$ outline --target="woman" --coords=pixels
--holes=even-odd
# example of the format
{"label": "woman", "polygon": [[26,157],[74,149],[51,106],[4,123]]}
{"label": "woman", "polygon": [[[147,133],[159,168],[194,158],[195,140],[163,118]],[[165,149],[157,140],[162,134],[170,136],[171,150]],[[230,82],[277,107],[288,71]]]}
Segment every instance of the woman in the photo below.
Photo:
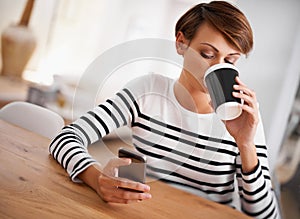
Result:
{"label": "woman", "polygon": [[[176,52],[184,58],[183,69],[177,81],[155,74],[144,76],[129,83],[114,97],[101,104],[70,125],[66,126],[50,145],[50,151],[53,156],[67,171],[73,181],[78,182],[82,181],[93,188],[104,201],[118,203],[131,203],[151,198],[150,189],[148,185],[115,177],[116,169],[120,166],[131,164],[129,159],[112,159],[104,168],[87,153],[87,146],[117,128],[126,125],[132,129],[133,144],[137,150],[146,155],[148,160],[147,173],[152,176],[217,202],[229,205],[234,207],[236,193],[239,197],[241,210],[251,216],[259,218],[275,218],[279,217],[276,200],[271,185],[263,127],[261,122],[255,93],[250,89],[237,76],[233,96],[244,100],[244,104],[240,106],[243,111],[240,117],[230,121],[220,121],[213,112],[208,93],[203,83],[204,72],[212,65],[220,63],[228,63],[235,64],[242,55],[246,55],[251,51],[253,44],[252,30],[246,18],[241,11],[228,3],[220,1],[216,1],[208,4],[198,4],[185,13],[178,21],[176,25]],[[121,188],[135,189],[141,192],[128,191]],[[238,185],[238,192],[234,185],[235,179]]]}

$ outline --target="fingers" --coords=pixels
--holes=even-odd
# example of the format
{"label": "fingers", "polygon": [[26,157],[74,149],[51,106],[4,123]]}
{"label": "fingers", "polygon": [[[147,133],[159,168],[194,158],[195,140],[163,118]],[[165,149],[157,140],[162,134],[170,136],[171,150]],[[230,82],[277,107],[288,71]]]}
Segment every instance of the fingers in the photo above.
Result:
{"label": "fingers", "polygon": [[102,185],[108,185],[111,187],[129,189],[136,190],[142,192],[148,192],[150,191],[150,187],[148,185],[141,183],[133,181],[123,178],[114,177],[110,177],[103,175],[102,174],[99,178],[99,183]]}
{"label": "fingers", "polygon": [[234,85],[234,87],[237,91],[238,90],[242,92],[233,92],[232,94],[234,97],[242,99],[244,102],[244,104],[242,105],[249,106],[252,108],[256,108],[256,104],[257,105],[255,93],[245,88],[243,88],[238,85]]}
{"label": "fingers", "polygon": [[[99,187],[98,192],[102,199],[106,201],[107,202],[122,203],[126,204],[134,202],[142,201],[143,200],[149,199],[151,198],[151,194],[147,193],[150,191],[150,187],[147,185],[140,183],[121,178],[112,177],[104,176],[106,175],[101,175],[98,180]],[[137,190],[137,192],[124,190],[124,188],[135,190]]]}
{"label": "fingers", "polygon": [[[129,204],[127,203],[137,202],[151,198],[151,194],[149,194],[150,188],[148,185],[142,183],[136,182],[123,178],[116,177],[117,175],[117,171],[118,167],[128,165],[131,163],[131,159],[121,158],[123,159],[117,158],[113,158],[108,162],[103,171],[103,174],[100,175],[98,179],[98,187],[97,192],[103,200],[107,202],[120,203]],[[129,191],[125,189],[133,190]]]}
{"label": "fingers", "polygon": [[149,199],[151,198],[151,194],[147,193],[142,193],[124,190],[125,189],[116,188],[112,189],[103,187],[102,189],[103,195],[104,193],[103,199],[107,202],[122,203],[127,204]]}
{"label": "fingers", "polygon": [[258,123],[259,120],[258,115],[258,106],[257,102],[256,93],[252,90],[247,87],[240,79],[239,77],[236,77],[236,81],[238,84],[233,87],[236,91],[235,90],[232,94],[234,97],[242,99],[244,102],[244,104],[241,104],[241,106],[242,110],[250,114],[248,115],[251,115],[253,125],[254,124]]}
{"label": "fingers", "polygon": [[239,78],[240,77],[236,77],[237,85],[234,85],[234,89],[237,91],[241,91],[239,92],[233,92],[233,95],[234,97],[243,99],[245,103],[245,109],[249,109],[249,107],[253,109],[256,109],[257,107],[257,101],[255,92],[247,87]]}

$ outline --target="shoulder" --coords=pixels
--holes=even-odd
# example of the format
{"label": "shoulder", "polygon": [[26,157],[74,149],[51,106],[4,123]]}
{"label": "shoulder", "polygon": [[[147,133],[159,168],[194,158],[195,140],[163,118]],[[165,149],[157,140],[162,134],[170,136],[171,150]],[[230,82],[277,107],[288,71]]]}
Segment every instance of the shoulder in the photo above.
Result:
{"label": "shoulder", "polygon": [[125,89],[127,89],[135,95],[139,96],[143,94],[156,92],[154,93],[163,93],[168,92],[169,89],[172,85],[174,81],[175,80],[159,74],[151,73],[150,74],[144,75],[134,79],[125,85]]}

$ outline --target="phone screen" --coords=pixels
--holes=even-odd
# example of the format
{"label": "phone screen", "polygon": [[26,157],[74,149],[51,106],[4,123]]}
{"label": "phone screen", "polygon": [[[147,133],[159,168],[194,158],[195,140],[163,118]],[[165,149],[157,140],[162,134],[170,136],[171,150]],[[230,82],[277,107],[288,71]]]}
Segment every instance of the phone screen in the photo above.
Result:
{"label": "phone screen", "polygon": [[130,158],[132,162],[131,163],[130,165],[126,166],[120,166],[118,172],[118,176],[120,177],[129,179],[138,182],[145,183],[146,173],[146,156],[140,153],[139,152],[124,148],[120,148],[119,151],[119,155],[118,153],[119,158]]}

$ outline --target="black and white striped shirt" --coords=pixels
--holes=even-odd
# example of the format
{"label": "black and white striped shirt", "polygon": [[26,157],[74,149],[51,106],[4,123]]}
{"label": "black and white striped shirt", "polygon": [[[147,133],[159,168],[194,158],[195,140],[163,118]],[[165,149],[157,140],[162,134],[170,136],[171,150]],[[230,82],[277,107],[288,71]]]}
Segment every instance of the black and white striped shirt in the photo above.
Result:
{"label": "black and white striped shirt", "polygon": [[[132,142],[136,149],[147,156],[147,173],[151,176],[175,185],[192,190],[199,195],[220,203],[229,205],[234,207],[234,193],[239,194],[241,210],[252,217],[261,218],[279,218],[276,200],[272,188],[268,164],[267,150],[262,123],[259,124],[255,138],[256,149],[259,160],[257,167],[251,173],[243,174],[239,150],[234,140],[228,133],[222,121],[218,119],[214,113],[208,114],[197,114],[185,109],[177,102],[173,89],[175,81],[166,77],[155,74],[151,74],[134,80],[112,98],[88,112],[73,123],[65,127],[52,142],[49,148],[52,155],[67,171],[73,181],[78,181],[77,175],[88,167],[96,162],[88,153],[87,146],[121,126],[129,126],[132,131]],[[235,188],[234,182],[238,183],[238,192]]]}

